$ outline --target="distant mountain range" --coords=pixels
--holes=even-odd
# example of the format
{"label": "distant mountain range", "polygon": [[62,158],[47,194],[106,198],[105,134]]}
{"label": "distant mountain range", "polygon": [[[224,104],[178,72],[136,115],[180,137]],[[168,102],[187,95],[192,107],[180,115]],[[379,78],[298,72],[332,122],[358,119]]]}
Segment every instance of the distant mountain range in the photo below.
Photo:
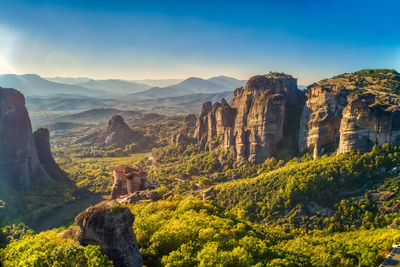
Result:
{"label": "distant mountain range", "polygon": [[152,87],[165,87],[177,84],[183,81],[185,79],[144,79],[140,80],[131,80],[131,82],[141,83],[149,85]]}
{"label": "distant mountain range", "polygon": [[71,95],[88,96],[97,97],[102,96],[102,97],[111,95],[106,91],[100,90],[96,90],[75,85],[64,84],[50,81],[43,78],[37,75],[33,74],[18,75],[12,74],[6,74],[4,75],[0,75],[0,87],[7,88],[13,88],[18,90],[26,96],[47,96],[65,94]]}
{"label": "distant mountain range", "polygon": [[76,84],[83,87],[92,89],[108,91],[119,95],[125,95],[142,91],[146,90],[151,88],[152,86],[146,84],[129,81],[114,79],[110,79],[106,80],[90,80],[86,82]]}
{"label": "distant mountain range", "polygon": [[29,111],[37,112],[40,111],[67,111],[82,110],[86,110],[94,108],[100,108],[111,107],[116,101],[114,100],[100,99],[89,97],[75,97],[63,96],[45,97],[41,97],[27,96],[26,99],[26,105]]}
{"label": "distant mountain range", "polygon": [[85,77],[79,77],[75,78],[71,77],[44,77],[45,79],[53,82],[62,83],[66,84],[75,85],[79,83],[82,83],[90,81],[92,79]]}
{"label": "distant mountain range", "polygon": [[224,76],[220,76],[205,80],[200,78],[191,77],[175,85],[170,86],[166,87],[154,87],[145,91],[128,95],[127,97],[128,99],[137,100],[152,99],[168,97],[174,97],[186,95],[190,94],[209,93],[217,93],[221,92],[232,91],[237,88],[245,85],[246,81]]}
{"label": "distant mountain range", "polygon": [[[25,74],[23,75],[9,74],[0,75],[0,87],[17,89],[23,93],[26,97],[31,96],[48,97],[65,95],[81,97],[82,96],[100,98],[119,98],[124,95],[128,97],[123,99],[137,100],[162,98],[167,97],[174,97],[191,94],[212,93],[216,93],[232,91],[238,87],[243,86],[246,81],[225,76],[221,76],[205,79],[193,77],[183,80],[176,79],[156,80],[140,80],[149,84],[136,81],[130,81],[114,79],[104,80],[93,80],[85,77],[77,78],[68,78],[58,77],[45,79],[35,74]],[[154,84],[161,85],[169,84],[163,87],[153,87]],[[169,85],[174,82],[178,83]]]}

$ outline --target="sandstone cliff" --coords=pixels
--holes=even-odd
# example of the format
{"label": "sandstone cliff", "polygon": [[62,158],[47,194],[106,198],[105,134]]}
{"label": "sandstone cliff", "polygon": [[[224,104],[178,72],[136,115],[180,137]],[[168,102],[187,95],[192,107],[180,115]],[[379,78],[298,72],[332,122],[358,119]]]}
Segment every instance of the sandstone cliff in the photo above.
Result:
{"label": "sandstone cliff", "polygon": [[374,144],[383,145],[381,144],[390,143],[400,145],[400,107],[396,106],[376,104],[375,101],[375,96],[371,94],[365,94],[353,97],[343,111],[343,116],[341,121],[340,134],[340,140],[338,149],[338,153],[344,153],[353,150],[367,151],[371,149]]}
{"label": "sandstone cliff", "polygon": [[[400,74],[394,70],[382,69],[375,70],[363,70],[353,73],[347,73],[323,80],[308,87],[304,95],[297,88],[297,82],[292,76],[279,73],[251,77],[244,88],[235,89],[233,100],[228,104],[224,99],[216,103],[207,102],[203,104],[195,127],[194,136],[201,150],[215,151],[220,150],[239,161],[260,162],[269,157],[291,158],[301,152],[309,152],[315,157],[324,153],[336,151],[340,153],[356,150],[367,151],[375,144],[381,145],[387,143],[400,144],[399,126],[400,122],[399,107],[400,103]],[[185,142],[186,132],[181,132],[174,136],[175,143]]]}
{"label": "sandstone cliff", "polygon": [[332,90],[325,90],[320,86],[309,87],[306,93],[306,101],[302,113],[299,131],[299,151],[304,151],[306,148],[315,157],[324,152],[331,152],[336,150],[339,142],[339,135],[342,112],[347,103],[346,92],[338,89]]}
{"label": "sandstone cliff", "polygon": [[48,129],[44,128],[38,128],[33,134],[33,136],[37,150],[40,163],[49,175],[53,178],[57,180],[68,181],[66,173],[61,169],[55,161],[52,155],[50,147],[50,134]]}
{"label": "sandstone cliff", "polygon": [[203,105],[196,126],[194,136],[202,150],[213,150],[219,147],[233,158],[239,161],[260,162],[278,153],[290,155],[295,154],[297,150],[297,131],[300,118],[299,108],[302,108],[303,97],[297,86],[297,80],[291,76],[281,73],[271,73],[267,75],[251,77],[245,87],[236,89],[234,93],[234,97],[229,104],[224,99],[212,105],[210,101]]}
{"label": "sandstone cliff", "polygon": [[308,150],[313,154],[314,158],[323,153],[336,151],[342,153],[354,150],[368,151],[374,144],[380,145],[387,143],[400,144],[399,124],[400,120],[399,112],[400,94],[400,74],[393,70],[364,70],[349,74],[343,74],[322,81],[309,87],[306,93],[306,103],[303,109],[299,133],[299,151]]}
{"label": "sandstone cliff", "polygon": [[21,93],[14,89],[10,89],[0,88],[0,181],[4,185],[10,185],[15,189],[23,191],[29,188],[33,179],[38,178],[50,179],[50,177],[40,163],[37,151],[32,134],[32,129],[30,119],[25,104],[25,98]]}

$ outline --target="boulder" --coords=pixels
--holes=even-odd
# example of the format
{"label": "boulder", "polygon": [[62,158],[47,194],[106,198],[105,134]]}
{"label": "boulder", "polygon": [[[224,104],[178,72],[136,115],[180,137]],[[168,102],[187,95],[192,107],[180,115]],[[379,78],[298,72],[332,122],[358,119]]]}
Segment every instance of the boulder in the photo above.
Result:
{"label": "boulder", "polygon": [[103,253],[118,267],[130,267],[143,266],[143,262],[133,230],[134,216],[128,208],[115,201],[103,201],[96,205],[89,208],[77,215],[75,222],[79,225],[70,227],[67,231],[63,233],[63,237],[72,239],[78,241],[82,246],[93,245],[98,245]]}

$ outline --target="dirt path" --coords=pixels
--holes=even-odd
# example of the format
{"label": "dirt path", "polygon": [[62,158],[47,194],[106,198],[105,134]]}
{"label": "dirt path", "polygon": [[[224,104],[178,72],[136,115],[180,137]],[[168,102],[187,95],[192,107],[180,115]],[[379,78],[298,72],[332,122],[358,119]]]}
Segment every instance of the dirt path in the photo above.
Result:
{"label": "dirt path", "polygon": [[104,198],[100,195],[90,195],[90,196],[68,203],[62,207],[55,209],[48,215],[43,217],[34,223],[31,227],[33,229],[37,232],[47,230],[58,227],[68,224],[72,223],[76,215],[90,206],[102,201]]}

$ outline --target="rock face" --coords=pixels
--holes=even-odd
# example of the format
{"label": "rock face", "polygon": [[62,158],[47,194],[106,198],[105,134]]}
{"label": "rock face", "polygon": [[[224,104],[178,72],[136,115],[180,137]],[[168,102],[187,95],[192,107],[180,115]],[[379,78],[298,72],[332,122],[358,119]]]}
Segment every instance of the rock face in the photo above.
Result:
{"label": "rock face", "polygon": [[147,175],[145,172],[125,166],[117,166],[113,171],[113,177],[114,183],[112,189],[111,195],[111,199],[117,199],[131,194],[137,191],[143,190],[151,186],[150,182],[146,180]]}
{"label": "rock face", "polygon": [[94,206],[90,207],[78,215],[75,219],[78,226],[71,226],[62,236],[78,241],[82,245],[96,245],[100,246],[102,252],[108,256],[113,262],[116,267],[134,267],[143,265],[142,259],[132,227],[134,220],[134,216],[128,208],[120,205],[115,201],[104,201]]}
{"label": "rock face", "polygon": [[400,74],[393,70],[362,70],[354,73],[338,75],[332,78],[323,80],[309,87],[306,93],[306,103],[303,109],[299,133],[299,151],[309,150],[315,158],[320,154],[327,152],[345,153],[353,150],[368,151],[374,144],[381,145],[385,143],[400,144],[400,113],[399,109],[400,97],[399,93],[400,83]]}
{"label": "rock face", "polygon": [[190,143],[191,141],[191,139],[188,133],[185,129],[179,129],[172,137],[172,143],[177,147],[180,145],[186,145]]}
{"label": "rock face", "polygon": [[306,99],[301,118],[299,133],[299,151],[304,151],[306,148],[315,157],[324,152],[331,152],[336,150],[339,140],[342,112],[347,103],[346,92],[336,88],[335,90],[325,90],[320,86],[309,87],[306,93]]}
{"label": "rock face", "polygon": [[343,117],[341,121],[340,134],[340,140],[338,149],[338,153],[344,153],[353,150],[367,151],[371,149],[374,144],[383,145],[381,144],[390,143],[400,145],[400,108],[397,106],[392,106],[375,104],[375,96],[371,94],[365,94],[353,97],[343,111]]}
{"label": "rock face", "polygon": [[193,114],[188,114],[190,115],[185,116],[184,121],[184,129],[190,131],[196,124],[197,117]]}
{"label": "rock face", "polygon": [[15,89],[10,89],[0,88],[0,179],[14,188],[23,191],[28,189],[34,179],[37,178],[51,179],[40,163],[36,147],[33,139],[31,123],[25,104],[25,100],[23,95]]}
{"label": "rock face", "polygon": [[[204,103],[195,127],[194,136],[201,150],[212,151],[222,151],[238,161],[261,162],[272,156],[289,159],[299,152],[310,152],[315,158],[322,153],[333,152],[343,153],[353,150],[367,151],[375,144],[381,145],[385,143],[400,145],[400,74],[394,70],[385,69],[363,70],[353,73],[347,73],[323,80],[308,87],[304,95],[297,88],[297,81],[292,76],[281,73],[272,73],[262,76],[255,76],[250,78],[245,88],[239,88],[235,90],[233,99],[229,104],[223,99],[219,102],[213,104],[209,102]],[[183,135],[175,135],[175,141],[184,139]]]}
{"label": "rock face", "polygon": [[281,73],[272,73],[267,75],[251,77],[245,87],[236,89],[232,101],[228,104],[224,99],[212,105],[210,101],[203,105],[196,126],[194,136],[202,150],[215,150],[218,146],[233,158],[239,161],[260,162],[279,153],[295,154],[297,150],[297,142],[298,128],[303,98],[301,91],[297,87],[297,80],[291,76]]}
{"label": "rock face", "polygon": [[130,144],[135,141],[136,137],[135,133],[132,130],[125,122],[122,116],[118,115],[113,115],[109,122],[109,124],[107,129],[106,136],[104,142],[107,145],[114,145],[114,146],[123,148],[127,145]]}
{"label": "rock face", "polygon": [[45,128],[38,128],[33,134],[33,138],[37,149],[39,160],[41,164],[48,174],[53,178],[59,180],[67,181],[66,174],[58,165],[55,161],[52,155],[50,147],[50,137],[49,130]]}

